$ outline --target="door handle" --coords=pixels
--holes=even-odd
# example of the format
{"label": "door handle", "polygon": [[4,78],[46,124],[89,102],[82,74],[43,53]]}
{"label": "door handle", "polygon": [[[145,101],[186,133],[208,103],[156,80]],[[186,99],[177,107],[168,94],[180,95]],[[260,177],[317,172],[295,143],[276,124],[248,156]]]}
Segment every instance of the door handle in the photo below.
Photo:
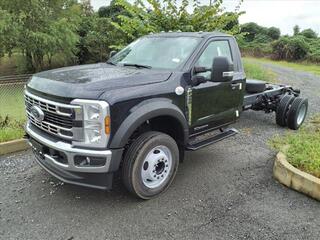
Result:
{"label": "door handle", "polygon": [[242,83],[236,82],[231,82],[231,85],[230,83],[232,90],[237,90],[235,89],[241,90],[242,88]]}

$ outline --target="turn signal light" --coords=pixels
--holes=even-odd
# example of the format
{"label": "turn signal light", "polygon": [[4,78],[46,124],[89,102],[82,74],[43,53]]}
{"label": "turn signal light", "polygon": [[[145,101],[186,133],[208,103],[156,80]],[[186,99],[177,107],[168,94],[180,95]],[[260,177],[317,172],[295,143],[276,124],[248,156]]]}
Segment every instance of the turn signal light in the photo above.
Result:
{"label": "turn signal light", "polygon": [[105,121],[105,132],[107,135],[110,134],[111,130],[111,126],[109,125],[111,125],[111,121],[110,116],[106,116],[105,119],[104,123]]}

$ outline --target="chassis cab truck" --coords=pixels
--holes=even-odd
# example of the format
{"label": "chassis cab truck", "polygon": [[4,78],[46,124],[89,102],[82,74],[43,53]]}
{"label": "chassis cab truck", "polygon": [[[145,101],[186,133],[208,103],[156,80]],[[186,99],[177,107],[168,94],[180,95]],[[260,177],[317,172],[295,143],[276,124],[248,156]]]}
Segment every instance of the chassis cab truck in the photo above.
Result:
{"label": "chassis cab truck", "polygon": [[37,163],[52,175],[64,182],[99,189],[110,189],[115,171],[121,171],[123,183],[130,192],[142,199],[149,199],[157,196],[168,188],[176,175],[179,163],[183,160],[186,150],[196,150],[236,134],[238,132],[229,126],[237,121],[244,110],[261,110],[267,113],[276,112],[276,124],[298,130],[307,115],[308,100],[299,97],[300,91],[285,85],[268,84],[262,81],[246,79],[237,42],[233,37],[219,32],[177,33],[172,32],[148,35],[138,39],[102,63],[61,68],[37,73],[28,82],[25,89],[25,103],[28,120],[25,127],[27,139],[32,147]]}

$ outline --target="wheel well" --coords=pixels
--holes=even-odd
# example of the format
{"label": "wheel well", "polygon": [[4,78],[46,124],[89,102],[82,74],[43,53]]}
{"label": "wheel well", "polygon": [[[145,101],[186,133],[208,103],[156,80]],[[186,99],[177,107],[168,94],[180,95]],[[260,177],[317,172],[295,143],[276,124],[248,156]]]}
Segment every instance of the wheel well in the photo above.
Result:
{"label": "wheel well", "polygon": [[169,135],[170,136],[176,141],[179,148],[180,161],[182,161],[184,157],[184,136],[184,130],[182,124],[175,118],[171,116],[159,116],[150,119],[146,121],[138,127],[130,137],[129,140],[128,144],[130,144],[136,138],[143,133],[149,131],[157,131],[162,132]]}

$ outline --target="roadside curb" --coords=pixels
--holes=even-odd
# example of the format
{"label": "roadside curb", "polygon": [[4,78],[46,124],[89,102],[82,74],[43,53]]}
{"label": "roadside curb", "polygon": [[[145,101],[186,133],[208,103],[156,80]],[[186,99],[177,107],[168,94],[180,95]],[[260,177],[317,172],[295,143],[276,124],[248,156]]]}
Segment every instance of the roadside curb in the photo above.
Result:
{"label": "roadside curb", "polygon": [[7,141],[9,142],[0,143],[0,155],[8,154],[11,153],[26,150],[30,147],[25,139],[16,139],[18,140]]}
{"label": "roadside curb", "polygon": [[305,194],[320,201],[320,179],[315,177],[312,175],[304,172],[292,166],[286,159],[286,155],[281,152],[279,152],[276,157],[273,169],[273,174],[276,179],[281,183],[288,187]]}

